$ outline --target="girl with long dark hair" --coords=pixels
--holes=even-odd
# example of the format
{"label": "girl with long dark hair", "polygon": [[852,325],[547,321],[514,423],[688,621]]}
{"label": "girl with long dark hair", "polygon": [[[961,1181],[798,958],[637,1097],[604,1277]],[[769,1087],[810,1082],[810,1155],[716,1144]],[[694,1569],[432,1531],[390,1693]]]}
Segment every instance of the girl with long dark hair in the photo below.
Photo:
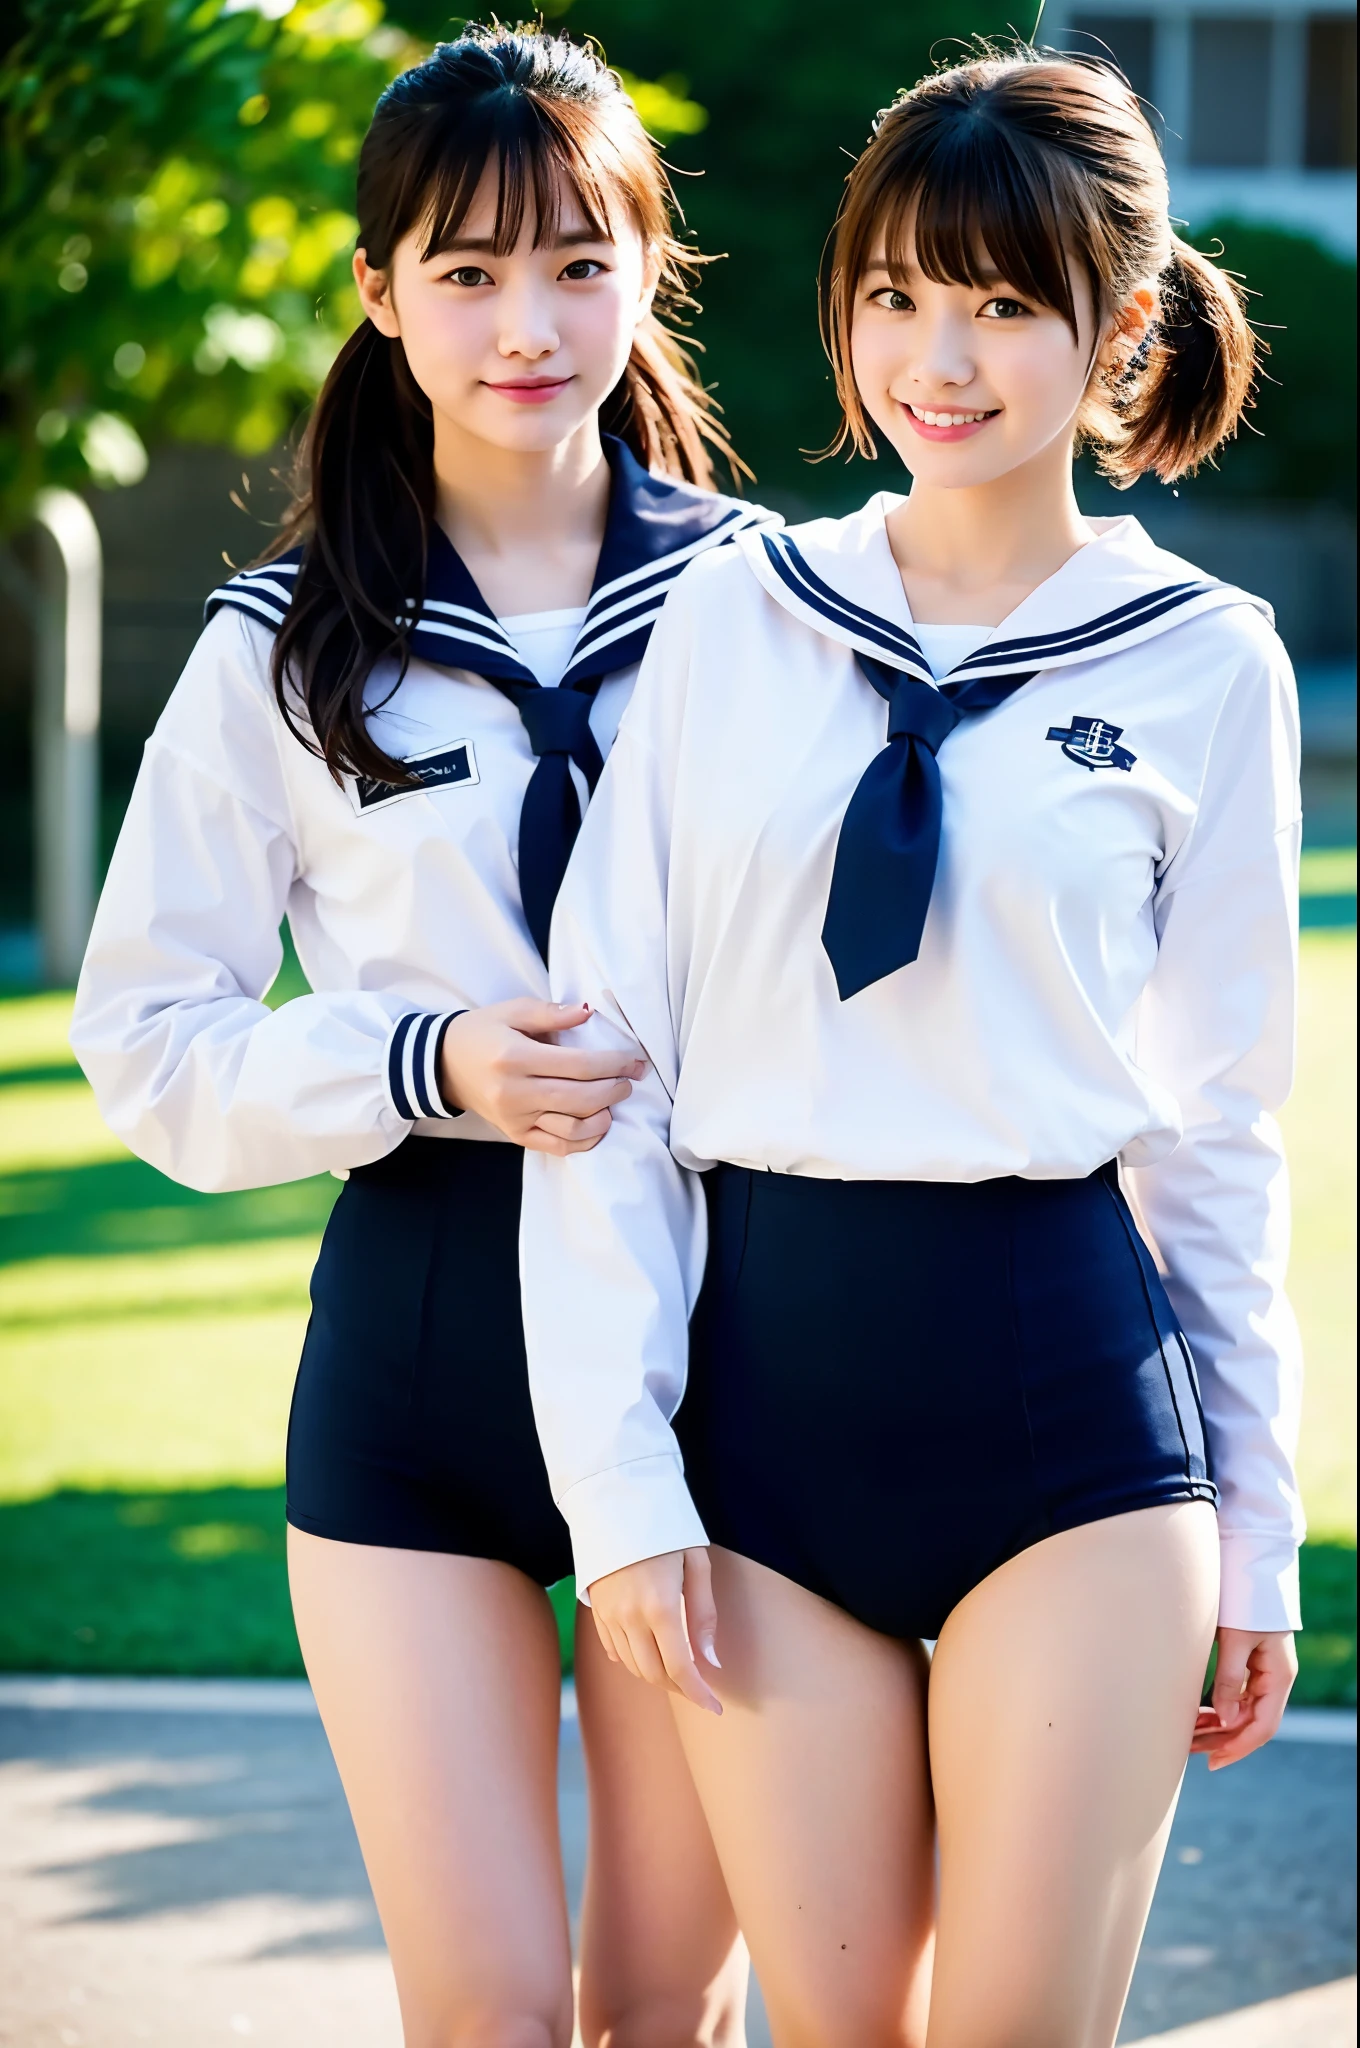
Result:
{"label": "girl with long dark hair", "polygon": [[[1253,382],[1254,344],[1235,283],[1171,231],[1163,162],[1135,95],[1113,71],[1020,50],[933,74],[888,109],[848,180],[825,275],[825,331],[853,446],[889,443],[913,477],[849,517],[749,537],[687,571],[666,612],[574,862],[553,930],[556,990],[598,1002],[584,1042],[651,1061],[598,1151],[527,1166],[523,1244],[531,1380],[552,1479],[609,1655],[669,1691],[779,2043],[856,2048],[1111,2048],[1190,1749],[1223,1767],[1271,1737],[1291,1686],[1301,1514],[1290,1462],[1300,1400],[1297,1336],[1283,1291],[1288,1195],[1274,1111],[1290,1086],[1299,827],[1297,708],[1289,665],[1264,605],[1155,547],[1134,519],[1087,520],[1073,492],[1073,448],[1085,440],[1117,481],[1186,475],[1233,433]],[[1198,1705],[1216,1639],[1212,1704]]]}
{"label": "girl with long dark hair", "polygon": [[[560,1661],[546,1587],[571,1571],[567,1528],[551,1500],[533,1426],[523,1349],[516,1239],[524,1149],[569,1153],[597,1144],[639,1070],[633,1056],[579,1047],[583,1006],[550,1003],[544,959],[553,900],[649,635],[682,566],[767,516],[714,490],[711,463],[728,445],[665,318],[684,311],[691,258],[675,237],[664,170],[618,82],[592,50],[540,32],[472,29],[396,80],[381,99],[359,160],[355,278],[365,316],[328,375],[305,440],[303,483],[278,552],[213,595],[204,634],[151,739],[105,887],[77,997],[73,1041],[111,1127],[162,1172],[204,1190],[262,1186],[330,1169],[345,1180],[321,1249],[287,1442],[289,1564],[298,1636],[353,1812],[395,1968],[408,2044],[568,2044],[574,2000],[554,1801]],[[593,1805],[581,1998],[586,2041],[737,2044],[742,2038],[745,1955],[665,1703],[612,1669],[589,1631],[576,1675]],[[269,1011],[285,914],[313,993]]]}

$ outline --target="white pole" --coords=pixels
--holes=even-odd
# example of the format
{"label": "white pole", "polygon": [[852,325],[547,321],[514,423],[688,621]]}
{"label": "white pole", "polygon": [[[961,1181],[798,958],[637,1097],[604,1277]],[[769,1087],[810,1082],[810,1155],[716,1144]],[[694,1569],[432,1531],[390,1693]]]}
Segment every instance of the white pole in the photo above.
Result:
{"label": "white pole", "polygon": [[86,501],[66,489],[49,489],[38,495],[34,517],[51,544],[44,548],[38,621],[34,745],[37,899],[42,978],[47,985],[70,986],[77,977],[92,921],[97,881],[101,683],[102,558],[98,529]]}

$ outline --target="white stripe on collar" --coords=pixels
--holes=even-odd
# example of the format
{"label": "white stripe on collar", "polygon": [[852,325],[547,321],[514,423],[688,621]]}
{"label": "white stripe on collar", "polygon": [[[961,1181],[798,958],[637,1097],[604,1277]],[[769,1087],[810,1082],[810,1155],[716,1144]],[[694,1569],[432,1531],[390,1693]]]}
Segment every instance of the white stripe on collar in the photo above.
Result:
{"label": "white stripe on collar", "polygon": [[[1099,534],[1025,599],[982,646],[944,679],[952,684],[986,676],[1075,665],[1141,642],[1208,610],[1245,603],[1270,617],[1264,601],[1202,575],[1190,564],[1155,547],[1136,520],[1096,522]],[[935,680],[913,633],[910,612],[885,531],[886,515],[901,500],[883,493],[845,520],[819,520],[797,528],[741,536],[736,543],[760,583],[783,608],[819,633],[927,682]]]}
{"label": "white stripe on collar", "polygon": [[[710,528],[676,549],[613,578],[591,596],[563,683],[631,665],[641,657],[648,636],[676,579],[695,557],[754,528],[780,524],[776,516],[759,507],[729,500],[728,508]],[[498,620],[491,613],[444,598],[427,597],[410,626],[412,651],[447,667],[466,667],[479,674],[478,657],[494,653],[499,659],[495,674],[533,683]],[[277,629],[288,615],[301,552],[292,557],[239,573],[208,598],[207,617],[223,605],[245,611]]]}

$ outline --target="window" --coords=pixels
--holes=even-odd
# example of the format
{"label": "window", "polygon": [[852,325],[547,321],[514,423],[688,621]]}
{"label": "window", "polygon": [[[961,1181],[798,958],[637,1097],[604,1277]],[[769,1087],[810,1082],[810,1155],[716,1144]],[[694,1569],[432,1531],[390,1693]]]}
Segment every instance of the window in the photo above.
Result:
{"label": "window", "polygon": [[1208,167],[1263,167],[1268,161],[1267,123],[1270,86],[1272,23],[1268,18],[1208,18],[1192,22],[1192,62],[1189,160],[1193,165]]}
{"label": "window", "polygon": [[1305,164],[1311,168],[1352,168],[1356,166],[1357,68],[1357,19],[1353,16],[1314,16],[1308,21],[1307,88],[1305,123]]}
{"label": "window", "polygon": [[1151,101],[1153,93],[1153,54],[1154,22],[1151,16],[1117,16],[1078,14],[1072,18],[1070,31],[1064,38],[1065,45],[1075,53],[1113,59],[1139,97],[1146,102]]}

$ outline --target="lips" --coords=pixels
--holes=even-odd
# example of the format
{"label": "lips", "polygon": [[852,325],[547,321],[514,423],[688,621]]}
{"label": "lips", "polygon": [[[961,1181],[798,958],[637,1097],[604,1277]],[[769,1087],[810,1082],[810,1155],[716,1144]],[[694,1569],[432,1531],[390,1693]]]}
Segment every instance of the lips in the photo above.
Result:
{"label": "lips", "polygon": [[511,380],[503,382],[487,382],[486,387],[513,403],[527,405],[541,405],[549,402],[566,389],[572,379],[568,377],[545,379]]}
{"label": "lips", "polygon": [[918,407],[910,402],[902,402],[902,409],[915,432],[923,439],[940,442],[952,442],[970,438],[982,430],[999,412],[1000,408],[990,410],[957,408],[953,409]]}

